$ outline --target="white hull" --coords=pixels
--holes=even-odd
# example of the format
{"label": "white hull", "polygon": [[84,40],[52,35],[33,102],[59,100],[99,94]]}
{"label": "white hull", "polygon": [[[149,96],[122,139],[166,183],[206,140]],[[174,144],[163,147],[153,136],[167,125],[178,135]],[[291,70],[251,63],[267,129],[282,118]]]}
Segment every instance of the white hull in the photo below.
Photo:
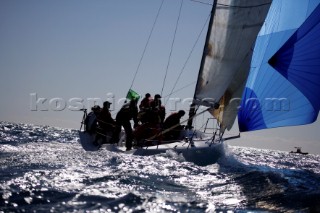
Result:
{"label": "white hull", "polygon": [[216,163],[218,159],[222,156],[222,143],[211,143],[211,139],[194,139],[194,146],[191,146],[189,142],[181,141],[156,146],[152,146],[129,150],[125,152],[126,148],[120,140],[119,145],[113,144],[104,144],[100,147],[92,143],[93,137],[88,134],[84,132],[79,132],[80,138],[80,143],[86,151],[96,151],[100,149],[100,148],[115,152],[120,152],[128,154],[143,156],[147,156],[165,153],[169,150],[172,150],[177,153],[182,155],[186,161],[192,162],[198,165],[203,166],[211,164]]}

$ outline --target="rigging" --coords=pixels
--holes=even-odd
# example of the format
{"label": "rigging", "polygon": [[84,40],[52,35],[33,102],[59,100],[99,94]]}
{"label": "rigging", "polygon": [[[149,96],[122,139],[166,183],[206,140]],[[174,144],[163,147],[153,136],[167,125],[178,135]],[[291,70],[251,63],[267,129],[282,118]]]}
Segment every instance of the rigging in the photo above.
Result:
{"label": "rigging", "polygon": [[180,79],[181,76],[184,71],[187,64],[196,46],[205,28],[205,27],[207,24],[210,18],[211,14],[209,14],[196,40],[187,58],[179,74],[179,75],[176,80],[171,91],[167,96],[170,96],[166,99],[165,104],[166,105],[172,94],[173,94],[177,91],[173,92],[177,84]]}
{"label": "rigging", "polygon": [[173,48],[175,41],[177,31],[178,27],[181,14],[183,4],[183,0],[181,0],[180,8],[179,10],[179,14],[177,20],[174,34],[171,46],[169,57],[167,65],[165,74],[163,82],[163,85],[161,91],[161,97],[162,95],[165,84],[166,79],[169,67],[171,59],[171,55],[172,55]]}
{"label": "rigging", "polygon": [[131,89],[134,83],[136,77],[141,65],[143,59],[147,48],[151,37],[152,35],[156,24],[161,10],[164,2],[164,0],[162,0],[162,1],[159,8],[153,24],[145,46],[143,51],[139,62],[136,70],[130,87],[129,90]]}

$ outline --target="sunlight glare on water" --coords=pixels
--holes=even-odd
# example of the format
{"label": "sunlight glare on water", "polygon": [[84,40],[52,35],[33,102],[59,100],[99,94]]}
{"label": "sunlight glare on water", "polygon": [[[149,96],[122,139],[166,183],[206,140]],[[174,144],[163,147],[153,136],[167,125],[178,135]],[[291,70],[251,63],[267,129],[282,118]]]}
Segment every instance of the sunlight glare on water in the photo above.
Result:
{"label": "sunlight glare on water", "polygon": [[132,211],[163,212],[209,212],[222,211],[226,212],[245,211],[302,211],[319,209],[320,194],[319,183],[320,179],[319,156],[314,155],[300,156],[278,151],[224,146],[224,154],[216,163],[206,166],[198,166],[191,162],[187,162],[182,156],[171,150],[165,153],[152,156],[138,156],[122,153],[112,152],[104,149],[94,152],[85,152],[78,143],[77,131],[21,124],[12,124],[3,122],[0,126],[1,131],[0,154],[1,173],[0,182],[0,210],[5,212],[26,211],[64,212],[68,211],[105,212],[128,212]]}

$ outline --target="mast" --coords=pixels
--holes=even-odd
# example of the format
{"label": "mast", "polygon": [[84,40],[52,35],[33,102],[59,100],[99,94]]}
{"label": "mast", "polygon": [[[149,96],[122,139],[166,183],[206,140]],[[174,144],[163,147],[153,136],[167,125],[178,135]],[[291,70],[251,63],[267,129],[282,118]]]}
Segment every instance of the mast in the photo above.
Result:
{"label": "mast", "polygon": [[[205,62],[205,60],[208,48],[207,48],[209,43],[213,21],[217,5],[217,1],[219,0],[214,0],[211,12],[211,15],[208,27],[205,44],[203,50],[203,52],[201,62],[198,74],[197,85],[196,83],[195,91],[197,90],[199,82],[199,77],[202,70],[204,66]],[[196,114],[196,106],[195,102],[196,92],[195,92],[192,104],[191,104],[189,112],[189,117],[187,125],[187,126],[190,130],[192,127],[193,119]]]}

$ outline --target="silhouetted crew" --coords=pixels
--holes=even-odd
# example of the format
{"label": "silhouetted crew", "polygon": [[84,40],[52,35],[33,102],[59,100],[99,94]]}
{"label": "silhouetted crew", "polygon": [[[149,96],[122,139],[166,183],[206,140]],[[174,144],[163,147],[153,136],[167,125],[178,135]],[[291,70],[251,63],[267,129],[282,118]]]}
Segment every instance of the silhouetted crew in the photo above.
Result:
{"label": "silhouetted crew", "polygon": [[140,103],[139,108],[140,110],[137,117],[139,121],[141,121],[142,124],[149,122],[150,122],[150,115],[151,109],[150,104],[152,100],[151,95],[148,93],[146,93],[145,97],[143,99]]}
{"label": "silhouetted crew", "polygon": [[103,107],[98,117],[98,123],[100,128],[101,128],[103,132],[101,133],[105,134],[108,132],[113,132],[115,128],[116,123],[112,117],[110,111],[109,111],[111,103],[107,101],[106,100],[103,104]]}
{"label": "silhouetted crew", "polygon": [[152,96],[148,93],[147,92],[145,96],[140,103],[139,108],[139,110],[144,111],[149,109],[150,107],[150,102],[152,101],[151,97]]}
{"label": "silhouetted crew", "polygon": [[137,103],[135,100],[132,100],[128,103],[124,104],[116,116],[116,129],[114,134],[115,136],[115,140],[119,142],[119,135],[121,131],[121,126],[123,126],[126,134],[126,145],[127,151],[132,149],[132,145],[133,137],[131,124],[130,121],[131,120],[135,121],[134,122],[134,126],[135,128],[138,124],[137,116],[138,112]]}
{"label": "silhouetted crew", "polygon": [[92,111],[87,115],[87,116],[85,120],[85,125],[86,129],[85,129],[87,132],[91,134],[96,133],[97,125],[97,118],[99,115],[101,111],[101,110],[100,106],[96,105],[91,108]]}
{"label": "silhouetted crew", "polygon": [[179,139],[180,133],[183,128],[184,127],[180,125],[180,119],[185,115],[185,111],[183,110],[179,110],[178,112],[174,113],[173,113],[169,116],[168,116],[164,122],[164,126],[163,124],[165,131],[166,129],[170,129],[165,135],[166,139],[170,139],[176,140],[174,139]]}
{"label": "silhouetted crew", "polygon": [[154,97],[154,101],[153,99],[150,103],[150,107],[152,111],[153,115],[152,114],[152,119],[156,119],[158,122],[159,123],[163,123],[165,116],[165,108],[166,107],[162,106],[161,100],[161,96],[158,94],[157,93]]}

